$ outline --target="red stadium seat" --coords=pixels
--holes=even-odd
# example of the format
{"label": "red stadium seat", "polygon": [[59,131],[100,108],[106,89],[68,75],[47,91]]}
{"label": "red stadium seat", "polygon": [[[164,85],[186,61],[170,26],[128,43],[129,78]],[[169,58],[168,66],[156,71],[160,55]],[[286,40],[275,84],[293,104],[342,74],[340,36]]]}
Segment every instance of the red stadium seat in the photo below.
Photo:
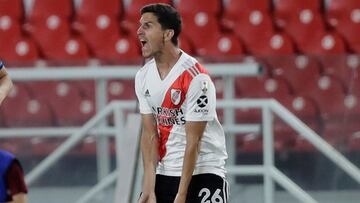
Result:
{"label": "red stadium seat", "polygon": [[272,55],[270,56],[279,55],[283,56],[286,55],[290,55],[294,53],[294,46],[292,40],[286,34],[282,33],[274,33],[273,35],[269,35],[263,40],[259,40],[258,42],[254,42],[253,44],[248,46],[248,49],[251,54],[258,56],[265,56]]}
{"label": "red stadium seat", "polygon": [[265,40],[270,38],[268,37],[273,35],[273,28],[272,21],[269,15],[266,13],[257,10],[255,11],[246,11],[240,14],[237,19],[234,20],[234,24],[233,29],[236,35],[241,38],[245,45],[251,47],[251,45],[259,41],[267,41]]}
{"label": "red stadium seat", "polygon": [[107,87],[108,97],[109,101],[114,100],[131,100],[136,99],[136,96],[134,92],[134,81],[132,80],[127,80],[123,79],[125,80],[110,80],[107,85]]}
{"label": "red stadium seat", "polygon": [[203,12],[192,12],[182,16],[183,24],[183,30],[182,34],[184,34],[187,38],[191,40],[196,49],[198,47],[206,46],[209,40],[215,36],[217,36],[220,31],[220,27],[218,21],[218,20],[215,15],[211,15]]}
{"label": "red stadium seat", "polygon": [[[87,120],[93,116],[95,111],[94,101],[90,99],[85,98],[81,96],[80,91],[77,85],[69,82],[50,82],[45,83],[36,83],[31,86],[36,94],[35,96],[42,98],[48,101],[51,107],[54,114],[56,120],[56,124],[62,126],[76,126],[84,124]],[[40,93],[36,90],[40,88],[41,85],[47,85],[46,91]]]}
{"label": "red stadium seat", "polygon": [[360,49],[358,48],[360,45],[360,41],[358,36],[360,35],[360,25],[359,21],[360,9],[359,11],[360,6],[360,2],[355,0],[342,1],[340,0],[330,0],[328,4],[326,16],[328,22],[331,26],[335,27],[338,32],[346,39],[349,45],[350,49],[355,52],[360,53]]}
{"label": "red stadium seat", "polygon": [[[261,153],[263,150],[263,140],[262,135],[254,133],[250,133],[252,134],[242,135],[237,135],[237,142],[240,142],[240,152],[247,153]],[[294,143],[294,137],[287,134],[281,133],[276,133],[278,134],[273,134],[274,138],[274,148],[276,152],[281,152],[288,151]]]}
{"label": "red stadium seat", "polygon": [[[52,107],[54,111],[56,118],[56,123],[61,126],[78,126],[82,125],[88,121],[91,117],[95,115],[95,102],[92,100],[85,98],[83,98],[78,95],[77,96],[73,96],[64,98],[58,100],[52,101]],[[65,109],[64,105],[65,103],[68,104]]]}
{"label": "red stadium seat", "polygon": [[86,65],[88,59],[90,58],[86,43],[82,38],[78,37],[73,37],[66,39],[55,39],[52,41],[49,40],[49,46],[43,47],[43,54],[45,59],[48,60],[48,65]]}
{"label": "red stadium seat", "polygon": [[309,89],[313,85],[310,81],[315,81],[319,79],[321,73],[321,69],[317,61],[312,57],[304,55],[299,55],[297,56],[272,56],[266,58],[266,63],[270,65],[272,74],[276,76],[280,76],[287,79],[287,80],[291,85],[295,93],[299,93],[303,92],[303,89]]}
{"label": "red stadium seat", "polygon": [[293,95],[286,97],[278,99],[280,103],[301,120],[315,129],[319,129],[318,120],[319,122],[319,107],[315,101],[310,98],[306,96],[296,95],[298,96],[291,96]]}
{"label": "red stadium seat", "polygon": [[291,89],[288,83],[282,78],[277,77],[277,78],[260,77],[254,78],[256,77],[249,77],[247,78],[243,77],[245,78],[240,78],[235,81],[236,91],[236,95],[240,96],[242,98],[266,98],[268,97],[277,99],[279,98],[283,98],[291,94]]}
{"label": "red stadium seat", "polygon": [[83,37],[89,45],[91,49],[95,51],[100,47],[104,46],[103,43],[109,39],[117,38],[120,34],[120,29],[119,24],[116,18],[106,15],[97,15],[99,16],[89,17],[78,22],[77,27],[76,29],[81,33]]}
{"label": "red stadium seat", "polygon": [[57,16],[50,16],[46,18],[40,18],[35,21],[30,22],[27,29],[28,31],[37,42],[43,50],[50,46],[51,47],[53,42],[57,40],[62,41],[69,38],[70,36],[70,26],[69,22],[65,19]]}
{"label": "red stadium seat", "polygon": [[39,53],[36,46],[35,42],[31,39],[30,38],[18,37],[20,38],[15,37],[11,40],[1,41],[0,52],[0,56],[3,60],[7,61],[8,66],[24,66],[33,65],[35,62],[39,57]]}
{"label": "red stadium seat", "polygon": [[[351,15],[353,11],[354,11],[360,7],[360,2],[356,0],[345,0],[347,1],[339,0],[328,0],[326,6],[326,16],[328,21],[331,26],[336,27],[339,25],[340,21],[350,17],[349,14]],[[354,17],[356,20],[356,13],[354,13]]]}
{"label": "red stadium seat", "polygon": [[320,12],[321,4],[321,0],[275,0],[274,3],[275,11],[274,9],[275,20],[276,24],[281,28],[286,27],[291,19],[300,15],[301,16],[305,18],[308,18]]}
{"label": "red stadium seat", "polygon": [[321,54],[325,55],[338,54],[342,54],[346,51],[345,48],[345,44],[341,37],[338,34],[329,32],[328,33],[324,32],[310,38],[305,42],[303,44],[299,45],[301,51],[307,54]]}
{"label": "red stadium seat", "polygon": [[53,116],[47,103],[43,100],[35,99],[28,97],[16,97],[16,99],[8,99],[2,104],[4,119],[5,117],[5,125],[11,127],[25,127],[46,126],[53,126]]}
{"label": "red stadium seat", "polygon": [[243,13],[256,13],[260,12],[262,14],[268,14],[270,10],[270,5],[271,5],[269,0],[259,0],[255,1],[251,0],[229,0],[224,6],[224,16],[222,19],[222,24],[226,30],[227,29],[234,30],[235,26],[236,26],[236,22],[239,18],[243,18],[242,12]]}
{"label": "red stadium seat", "polygon": [[[289,96],[291,92],[291,90],[287,82],[281,78],[276,78],[260,77],[258,78],[251,77],[247,78],[240,78],[235,81],[236,89],[236,97],[245,98],[269,98],[282,99]],[[239,123],[256,123],[261,122],[261,110],[257,109],[249,108],[251,109],[245,108],[235,109],[236,113],[236,121]]]}
{"label": "red stadium seat", "polygon": [[99,59],[104,63],[108,64],[135,63],[139,63],[141,60],[139,45],[138,41],[130,36],[119,36],[115,37],[109,38],[104,38],[99,44],[95,50],[93,50],[95,56]]}
{"label": "red stadium seat", "polygon": [[251,0],[229,0],[226,4],[225,2],[224,9],[225,15],[236,17],[240,12],[245,11],[251,11],[258,10],[264,12],[270,12],[271,2],[270,0],[259,0],[255,1]]}
{"label": "red stadium seat", "polygon": [[3,16],[8,16],[15,19],[20,20],[24,15],[23,1],[21,0],[1,0],[0,3],[0,19],[2,15]]}
{"label": "red stadium seat", "polygon": [[77,17],[77,19],[80,19],[90,17],[95,17],[101,15],[106,15],[112,18],[116,18],[121,16],[122,14],[123,9],[123,5],[121,0],[104,0],[100,1],[96,0],[82,0],[76,13]]}
{"label": "red stadium seat", "polygon": [[234,35],[230,34],[225,34],[219,33],[215,35],[213,35],[213,36],[207,43],[196,47],[196,52],[198,56],[207,57],[211,58],[217,60],[215,59],[225,60],[231,57],[240,57],[243,53],[242,45],[240,41]]}
{"label": "red stadium seat", "polygon": [[62,1],[56,0],[34,0],[33,2],[31,11],[29,17],[31,21],[33,21],[40,18],[47,18],[51,16],[55,16],[66,19],[69,19],[73,12],[73,1],[71,0],[60,0]]}
{"label": "red stadium seat", "polygon": [[348,149],[351,151],[358,151],[356,152],[360,151],[360,130],[354,133],[349,137],[348,144]]}
{"label": "red stadium seat", "polygon": [[172,0],[133,0],[135,1],[130,1],[129,4],[126,9],[125,16],[124,20],[121,23],[121,27],[129,33],[136,33],[137,30],[139,26],[139,21],[141,16],[140,11],[142,7],[148,4],[155,3],[166,3],[171,5],[172,4]]}
{"label": "red stadium seat", "polygon": [[334,56],[330,55],[332,56],[320,56],[319,58],[323,67],[324,67],[324,73],[331,75],[334,77],[339,78],[342,82],[347,88],[347,92],[351,93],[352,92],[354,87],[359,90],[359,88],[356,88],[355,84],[359,77],[360,73],[360,57],[357,55],[338,55]]}
{"label": "red stadium seat", "polygon": [[[317,37],[317,33],[323,33],[325,29],[324,23],[321,15],[319,14],[313,13],[313,12],[309,10],[305,10],[298,14],[299,15],[295,15],[290,19],[289,19],[284,29],[293,39],[298,45],[301,49],[302,44],[307,42],[310,39]],[[316,30],[316,32],[313,31]]]}
{"label": "red stadium seat", "polygon": [[344,86],[335,78],[328,76],[323,76],[316,81],[312,81],[312,88],[310,85],[308,90],[304,89],[304,94],[309,96],[316,101],[319,107],[321,115],[323,120],[328,120],[336,118],[340,116],[344,113],[344,103],[345,95]]}
{"label": "red stadium seat", "polygon": [[199,12],[203,12],[207,13],[211,15],[219,15],[222,7],[221,2],[223,1],[219,0],[199,0],[195,1],[191,0],[179,0],[176,6],[176,7],[181,14],[184,14],[190,12],[195,12],[193,11]]}
{"label": "red stadium seat", "polygon": [[358,74],[357,78],[355,78],[351,79],[350,84],[348,84],[348,92],[349,94],[353,94],[359,96],[360,96],[360,78]]}
{"label": "red stadium seat", "polygon": [[6,16],[2,16],[0,13],[0,43],[4,41],[7,41],[12,38],[20,37],[21,35],[21,26],[20,22],[16,19],[12,17]]}

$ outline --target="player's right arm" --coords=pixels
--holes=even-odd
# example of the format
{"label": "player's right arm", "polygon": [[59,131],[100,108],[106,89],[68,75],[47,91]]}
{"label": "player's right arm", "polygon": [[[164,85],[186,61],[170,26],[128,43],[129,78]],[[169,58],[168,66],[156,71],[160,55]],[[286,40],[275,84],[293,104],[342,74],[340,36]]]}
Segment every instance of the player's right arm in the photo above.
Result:
{"label": "player's right arm", "polygon": [[142,114],[142,123],[141,146],[141,150],[143,159],[144,173],[142,189],[142,193],[138,203],[156,203],[155,190],[156,167],[158,162],[158,136],[156,122],[152,114]]}
{"label": "player's right arm", "polygon": [[141,114],[142,124],[142,128],[141,141],[140,145],[143,159],[144,173],[142,189],[142,193],[139,199],[138,203],[156,203],[155,190],[156,167],[158,162],[158,134],[156,121],[152,113],[152,109],[147,101],[145,93],[147,89],[144,84],[145,79],[144,77],[145,75],[138,72],[135,78],[135,90],[139,103],[139,109]]}
{"label": "player's right arm", "polygon": [[13,85],[12,81],[9,76],[7,72],[5,67],[1,61],[0,62],[0,105],[6,97],[10,91]]}

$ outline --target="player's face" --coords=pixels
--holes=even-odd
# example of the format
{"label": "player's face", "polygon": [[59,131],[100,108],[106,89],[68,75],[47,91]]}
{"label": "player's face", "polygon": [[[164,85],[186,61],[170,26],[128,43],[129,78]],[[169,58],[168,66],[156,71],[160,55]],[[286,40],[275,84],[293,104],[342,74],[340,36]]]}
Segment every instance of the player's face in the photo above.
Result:
{"label": "player's face", "polygon": [[161,53],[162,49],[164,46],[164,31],[161,27],[160,23],[158,21],[156,16],[152,13],[144,13],[141,17],[140,22],[140,26],[137,31],[138,37],[140,41],[142,49],[142,55],[146,58],[154,56]]}

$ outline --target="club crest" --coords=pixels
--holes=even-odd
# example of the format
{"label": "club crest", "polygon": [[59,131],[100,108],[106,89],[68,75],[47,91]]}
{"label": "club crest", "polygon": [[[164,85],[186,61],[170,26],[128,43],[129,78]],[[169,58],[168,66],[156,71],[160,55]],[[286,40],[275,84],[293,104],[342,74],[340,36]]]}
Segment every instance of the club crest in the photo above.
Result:
{"label": "club crest", "polygon": [[171,89],[171,100],[174,105],[178,105],[180,103],[181,97],[181,90],[179,89]]}

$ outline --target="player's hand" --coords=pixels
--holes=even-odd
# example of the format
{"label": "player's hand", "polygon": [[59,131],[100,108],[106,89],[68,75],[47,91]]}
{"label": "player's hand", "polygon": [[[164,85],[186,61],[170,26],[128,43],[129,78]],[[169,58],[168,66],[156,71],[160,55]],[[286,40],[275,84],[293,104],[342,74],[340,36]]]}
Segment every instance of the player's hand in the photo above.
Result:
{"label": "player's hand", "polygon": [[138,203],[156,203],[156,197],[154,192],[150,193],[142,193],[138,201]]}
{"label": "player's hand", "polygon": [[186,195],[177,194],[175,199],[174,202],[175,203],[186,203]]}

